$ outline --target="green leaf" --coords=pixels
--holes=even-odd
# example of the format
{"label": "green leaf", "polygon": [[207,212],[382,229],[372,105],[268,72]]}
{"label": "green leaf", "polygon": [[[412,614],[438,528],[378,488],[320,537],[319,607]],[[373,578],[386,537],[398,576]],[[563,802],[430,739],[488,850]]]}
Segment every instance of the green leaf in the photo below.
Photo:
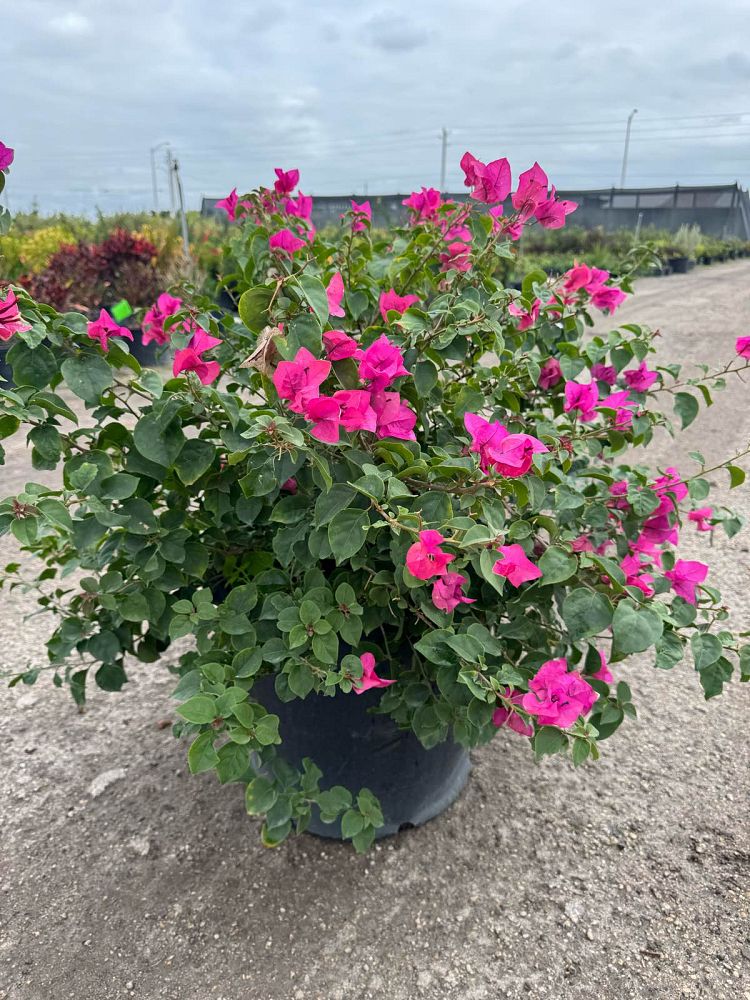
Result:
{"label": "green leaf", "polygon": [[268,309],[273,296],[273,289],[263,286],[256,286],[245,291],[240,297],[238,307],[240,317],[245,326],[254,333],[258,333],[269,323]]}
{"label": "green leaf", "polygon": [[14,378],[17,385],[22,386],[33,386],[40,389],[45,387],[58,372],[59,364],[52,351],[43,344],[31,350],[23,341],[18,341],[8,353],[8,360],[12,367]]}
{"label": "green leaf", "polygon": [[315,635],[312,640],[312,647],[315,657],[323,663],[334,665],[338,662],[339,644],[338,637],[333,631],[320,635]]}
{"label": "green leaf", "polygon": [[113,475],[105,478],[101,482],[101,487],[102,495],[110,499],[123,500],[131,496],[137,489],[140,481],[138,477],[125,473],[117,473]]}
{"label": "green leaf", "polygon": [[706,700],[719,695],[722,691],[724,684],[730,680],[733,670],[731,662],[724,657],[720,657],[717,661],[699,671],[699,676]]}
{"label": "green leaf", "polygon": [[70,390],[80,398],[87,402],[97,402],[104,391],[113,384],[113,371],[103,358],[96,355],[86,355],[80,357],[68,358],[62,364],[60,370]]}
{"label": "green leaf", "polygon": [[365,543],[367,529],[369,525],[369,515],[367,511],[352,509],[345,509],[335,515],[328,526],[328,537],[332,552],[338,564],[350,558],[358,552]]}
{"label": "green leaf", "polygon": [[273,744],[277,744],[281,742],[278,731],[280,721],[278,716],[269,714],[262,717],[255,723],[254,732],[255,738],[257,742],[264,746]]}
{"label": "green leaf", "polygon": [[216,452],[216,448],[211,442],[198,438],[194,438],[186,441],[180,450],[174,465],[177,475],[185,485],[192,485],[212,466]]}
{"label": "green leaf", "polygon": [[611,603],[604,595],[591,591],[586,588],[578,588],[567,595],[563,603],[562,616],[571,639],[575,640],[587,637],[593,636],[607,628],[612,622],[613,613]]}
{"label": "green leaf", "polygon": [[314,522],[316,526],[320,527],[326,524],[340,511],[348,507],[357,494],[350,486],[343,484],[334,484],[329,491],[320,493],[315,504]]}
{"label": "green leaf", "polygon": [[241,780],[244,776],[249,766],[249,752],[247,747],[234,742],[228,742],[218,750],[219,761],[216,768],[219,781],[224,784]]}
{"label": "green leaf", "polygon": [[549,585],[561,582],[568,579],[575,573],[578,563],[577,558],[570,553],[556,546],[549,546],[539,559],[538,566],[543,575],[541,581],[542,585]]}
{"label": "green leaf", "polygon": [[351,839],[363,830],[365,823],[364,817],[357,811],[353,809],[349,809],[343,815],[341,821],[341,828],[342,836],[346,839]]}
{"label": "green leaf", "polygon": [[738,466],[729,464],[727,467],[730,477],[730,488],[735,488],[743,484],[746,478],[746,474],[744,470]]}
{"label": "green leaf", "polygon": [[426,397],[437,383],[438,379],[438,370],[435,364],[428,360],[418,362],[414,367],[413,372],[414,381],[417,392],[420,397]]}
{"label": "green leaf", "polygon": [[211,723],[217,716],[216,701],[207,695],[196,695],[181,705],[176,709],[177,713],[189,722],[199,724]]}
{"label": "green leaf", "polygon": [[148,603],[143,593],[139,592],[124,595],[117,600],[117,607],[120,614],[125,621],[140,622],[148,620],[150,615],[150,611]]}
{"label": "green leaf", "polygon": [[543,726],[536,734],[533,738],[533,745],[536,756],[540,758],[546,755],[551,755],[559,752],[567,747],[568,739],[565,733],[555,727],[547,726]]}
{"label": "green leaf", "polygon": [[312,275],[302,274],[295,278],[303,292],[305,298],[307,302],[312,309],[322,328],[328,319],[329,311],[328,299],[326,289],[320,280]]}
{"label": "green leaf", "polygon": [[700,671],[716,662],[722,654],[723,648],[718,636],[706,633],[695,633],[691,638],[690,643],[696,669]]}
{"label": "green leaf", "polygon": [[627,600],[623,600],[617,606],[614,615],[612,624],[614,639],[618,652],[625,653],[632,653],[644,651],[656,643],[662,635],[663,629],[663,620],[655,610],[639,607]]}
{"label": "green leaf", "polygon": [[247,786],[245,799],[246,809],[249,814],[254,815],[264,814],[274,806],[279,795],[272,783],[266,777],[260,776],[252,780]]}
{"label": "green leaf", "polygon": [[159,417],[156,413],[149,413],[140,419],[133,430],[133,439],[135,447],[142,456],[152,462],[165,468],[169,468],[174,463],[185,444],[185,437],[179,424],[173,420],[164,428]]}
{"label": "green leaf", "polygon": [[210,730],[198,736],[191,745],[188,752],[188,762],[191,773],[197,774],[213,769],[219,762],[219,757],[212,744],[216,734]]}
{"label": "green leaf", "polygon": [[679,392],[675,394],[674,405],[674,410],[680,418],[682,430],[692,423],[699,413],[699,405],[695,397],[688,393],[683,392]]}
{"label": "green leaf", "polygon": [[312,690],[314,686],[314,677],[307,665],[301,662],[295,662],[288,671],[288,687],[299,698],[304,699]]}

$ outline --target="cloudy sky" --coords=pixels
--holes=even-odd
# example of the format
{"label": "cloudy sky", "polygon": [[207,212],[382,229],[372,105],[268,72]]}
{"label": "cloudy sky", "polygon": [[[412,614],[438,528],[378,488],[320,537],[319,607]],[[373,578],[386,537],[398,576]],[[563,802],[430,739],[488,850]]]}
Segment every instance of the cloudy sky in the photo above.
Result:
{"label": "cloudy sky", "polygon": [[[344,0],[117,0],[6,0],[0,20],[0,65],[4,66],[0,116],[0,138],[17,151],[7,193],[10,208],[82,211],[151,208],[153,201],[148,150],[168,140],[180,164],[189,208],[198,206],[202,194],[220,196],[236,185],[243,191],[270,180],[273,166],[299,167],[306,194],[387,193],[440,182],[440,128],[449,129],[447,188],[460,188],[458,160],[466,147],[484,160],[507,154],[516,173],[538,158],[559,188],[609,186],[619,179],[626,117],[636,107],[628,179],[634,185],[748,182],[750,125],[750,0],[684,0],[678,5],[642,0],[565,0],[413,0],[391,3]],[[166,176],[159,173],[160,207],[167,207]]]}

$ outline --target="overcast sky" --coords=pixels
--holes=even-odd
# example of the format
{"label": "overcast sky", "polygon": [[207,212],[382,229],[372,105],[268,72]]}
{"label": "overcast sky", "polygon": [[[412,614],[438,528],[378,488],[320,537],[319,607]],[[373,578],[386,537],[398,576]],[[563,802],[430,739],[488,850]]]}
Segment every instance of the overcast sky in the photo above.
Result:
{"label": "overcast sky", "polygon": [[[508,155],[515,175],[537,158],[559,188],[609,186],[619,180],[626,117],[635,108],[628,181],[635,185],[747,182],[750,159],[750,0],[683,0],[678,4],[641,0],[624,3],[596,0],[412,0],[387,4],[373,0],[209,0],[3,0],[0,21],[0,138],[17,151],[7,191],[10,208],[81,211],[152,208],[149,148],[168,139],[180,163],[189,207],[198,207],[201,195],[222,196],[235,185],[242,191],[271,180],[273,166],[299,167],[303,192],[315,194],[407,192],[417,185],[440,183],[440,128],[449,128],[447,188],[459,189],[462,179],[457,161],[467,147],[483,160]],[[166,177],[159,177],[161,208],[167,207]]]}

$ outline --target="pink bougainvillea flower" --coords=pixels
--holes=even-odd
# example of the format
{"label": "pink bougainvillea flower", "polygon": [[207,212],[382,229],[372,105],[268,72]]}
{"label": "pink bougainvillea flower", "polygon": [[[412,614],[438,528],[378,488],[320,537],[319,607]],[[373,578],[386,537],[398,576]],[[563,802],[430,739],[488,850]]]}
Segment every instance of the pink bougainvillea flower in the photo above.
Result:
{"label": "pink bougainvillea flower", "polygon": [[591,374],[593,379],[611,386],[615,384],[617,377],[617,370],[612,366],[608,366],[600,362],[591,366]]}
{"label": "pink bougainvillea flower", "polygon": [[471,255],[471,249],[465,242],[455,241],[448,244],[446,251],[440,254],[439,258],[441,265],[441,270],[446,271],[453,269],[462,272],[466,272],[470,270],[472,266]]}
{"label": "pink bougainvillea flower", "polygon": [[311,435],[326,443],[338,443],[340,435],[339,429],[340,421],[340,405],[334,398],[318,396],[309,400],[306,406],[304,416],[314,424],[310,431]]}
{"label": "pink bougainvillea flower", "polygon": [[286,213],[291,216],[306,220],[310,220],[312,215],[313,201],[312,197],[306,196],[299,191],[296,199],[287,199],[284,204],[284,208]]}
{"label": "pink bougainvillea flower", "polygon": [[108,352],[108,340],[112,337],[120,337],[133,341],[133,335],[131,331],[124,327],[119,326],[105,309],[101,309],[100,314],[97,321],[87,323],[87,336],[92,339],[98,340],[103,351]]}
{"label": "pink bougainvillea flower", "polygon": [[564,729],[570,728],[580,716],[585,716],[598,698],[597,694],[580,673],[567,670],[567,662],[563,657],[545,662],[536,674],[529,682],[529,692],[524,695],[521,703],[524,710],[528,713],[536,716],[540,725],[549,725]]}
{"label": "pink bougainvillea flower", "polygon": [[512,196],[512,202],[520,221],[526,221],[533,215],[539,205],[547,200],[548,177],[536,161],[533,166],[519,176],[517,189]]}
{"label": "pink bougainvillea flower", "polygon": [[714,526],[708,522],[713,515],[713,507],[705,507],[694,510],[688,513],[688,519],[695,523],[699,532],[708,532],[712,531]]}
{"label": "pink bougainvillea flower", "polygon": [[580,263],[576,262],[574,266],[565,273],[563,287],[566,292],[574,292],[585,288],[592,281],[592,271],[590,267],[584,263]]}
{"label": "pink bougainvillea flower", "polygon": [[471,438],[470,453],[477,453],[480,457],[480,468],[485,472],[489,472],[493,462],[489,452],[490,444],[498,445],[509,433],[499,421],[490,422],[476,414],[466,412],[464,416],[464,424]]}
{"label": "pink bougainvillea flower", "polygon": [[571,548],[573,552],[587,552],[591,553],[595,552],[595,547],[590,538],[587,535],[583,534],[570,541]]}
{"label": "pink bougainvillea flower", "polygon": [[168,343],[170,339],[170,330],[164,330],[164,323],[167,318],[177,313],[182,307],[182,300],[163,292],[158,298],[156,303],[145,313],[142,324],[142,342],[144,346],[153,341],[162,345]]}
{"label": "pink bougainvillea flower", "polygon": [[592,292],[591,300],[593,305],[602,311],[606,311],[611,315],[627,297],[626,293],[619,288],[614,286],[601,286]]}
{"label": "pink bougainvillea flower", "polygon": [[465,175],[464,184],[466,187],[473,188],[479,183],[481,167],[484,165],[468,151],[462,155],[460,162],[460,166]]}
{"label": "pink bougainvillea flower", "polygon": [[605,409],[615,410],[614,421],[615,426],[624,430],[630,428],[633,418],[633,414],[629,408],[638,406],[637,402],[629,398],[629,390],[624,390],[612,393],[600,402],[596,409],[601,410]]}
{"label": "pink bougainvillea flower", "polygon": [[500,475],[510,478],[515,478],[527,474],[531,468],[534,454],[547,452],[548,448],[543,443],[533,436],[523,433],[506,434],[500,439],[495,438],[486,445],[486,453],[493,467]]}
{"label": "pink bougainvillea flower", "polygon": [[559,361],[555,358],[548,358],[541,366],[538,384],[542,389],[546,390],[551,388],[561,380],[563,376]]}
{"label": "pink bougainvillea flower", "polygon": [[528,559],[521,545],[516,543],[506,546],[499,546],[503,558],[494,563],[493,572],[508,579],[513,586],[519,587],[524,583],[542,577],[542,573],[537,566]]}
{"label": "pink bougainvillea flower", "polygon": [[623,377],[628,386],[632,391],[639,392],[646,392],[654,383],[659,377],[657,372],[648,369],[646,362],[644,360],[637,369],[622,372]]}
{"label": "pink bougainvillea flower", "polygon": [[269,247],[273,250],[277,250],[290,255],[298,251],[306,245],[306,241],[296,236],[289,229],[285,228],[269,236]]}
{"label": "pink bougainvillea flower", "polygon": [[371,223],[372,215],[371,202],[367,200],[361,203],[351,200],[351,209],[354,216],[351,226],[352,232],[358,232],[365,231]]}
{"label": "pink bougainvillea flower", "polygon": [[349,432],[365,430],[375,432],[377,428],[377,415],[371,404],[371,395],[369,391],[363,390],[338,390],[333,397],[341,407],[340,418],[341,425]]}
{"label": "pink bougainvillea flower", "polygon": [[304,346],[298,350],[292,361],[280,361],[272,378],[280,399],[289,400],[289,409],[297,413],[304,413],[308,403],[319,395],[319,388],[329,375],[331,368],[330,361],[317,359]]}
{"label": "pink bougainvillea flower", "polygon": [[665,572],[664,576],[669,579],[676,594],[691,604],[696,605],[696,587],[705,580],[708,572],[708,566],[698,561],[693,561],[678,559],[675,563],[673,569]]}
{"label": "pink bougainvillea flower", "polygon": [[596,382],[584,384],[573,381],[567,381],[565,387],[565,395],[564,412],[579,412],[581,421],[588,422],[594,419],[596,415],[595,409],[599,396]]}
{"label": "pink bougainvillea flower", "polygon": [[16,297],[13,291],[9,288],[5,299],[0,298],[0,341],[8,341],[14,334],[32,329],[30,325],[22,320],[18,306]]}
{"label": "pink bougainvillea flower", "polygon": [[14,149],[6,145],[0,140],[0,170],[5,170],[10,167],[14,160]]}
{"label": "pink bougainvillea flower", "polygon": [[737,355],[741,356],[745,358],[750,358],[750,336],[741,336],[736,339],[735,347]]}
{"label": "pink bougainvillea flower", "polygon": [[456,572],[448,571],[434,583],[432,590],[432,601],[435,606],[446,613],[450,613],[461,604],[475,603],[475,599],[471,599],[465,596],[462,589],[468,578]]}
{"label": "pink bougainvillea flower", "polygon": [[285,171],[280,168],[273,168],[277,178],[274,184],[274,189],[278,195],[287,195],[292,193],[296,187],[299,181],[299,170],[295,169],[289,171]]}
{"label": "pink bougainvillea flower", "polygon": [[508,310],[510,314],[516,317],[520,317],[520,321],[518,324],[518,329],[521,333],[535,324],[538,318],[541,305],[541,300],[537,298],[533,303],[529,312],[525,310],[515,302],[511,302],[508,306]]}
{"label": "pink bougainvillea flower", "polygon": [[362,353],[356,341],[341,330],[328,330],[323,333],[323,341],[329,361],[339,361],[348,358],[361,356]]}
{"label": "pink bougainvillea flower", "polygon": [[389,323],[388,313],[394,311],[401,315],[412,305],[416,304],[419,300],[418,296],[411,294],[399,296],[392,287],[389,291],[381,293],[379,301],[380,312],[384,322]]}
{"label": "pink bougainvillea flower", "polygon": [[173,363],[173,373],[175,377],[184,371],[194,371],[204,385],[211,384],[220,374],[220,365],[214,361],[207,361],[201,356],[207,351],[221,344],[221,340],[210,335],[200,327],[194,327],[195,331],[187,347],[183,349],[176,351]]}
{"label": "pink bougainvillea flower", "polygon": [[471,197],[481,202],[489,205],[504,201],[510,192],[511,184],[511,172],[508,160],[504,158],[499,159],[486,164],[476,158],[471,153],[467,152],[461,158],[460,164],[465,176],[465,186],[472,188]]}
{"label": "pink bougainvillea flower", "polygon": [[394,679],[384,679],[379,677],[376,673],[376,662],[373,654],[367,652],[360,655],[360,659],[363,671],[362,678],[355,681],[353,689],[356,694],[361,694],[370,689],[387,687],[397,681]]}
{"label": "pink bougainvillea flower", "polygon": [[377,391],[390,385],[396,378],[410,374],[403,364],[403,356],[399,348],[389,340],[389,338],[384,334],[364,350],[359,365],[359,376],[361,380],[370,382],[373,390]]}
{"label": "pink bougainvillea flower", "polygon": [[337,271],[332,276],[326,288],[326,292],[330,316],[343,317],[345,312],[341,305],[344,294],[344,285],[342,275]]}
{"label": "pink bougainvillea flower", "polygon": [[224,210],[230,221],[235,221],[238,203],[237,189],[233,188],[230,194],[216,202],[216,208]]}
{"label": "pink bougainvillea flower", "polygon": [[427,188],[423,186],[419,192],[412,192],[409,197],[403,200],[402,204],[409,209],[414,215],[414,221],[425,221],[436,218],[439,209],[443,203],[441,195],[437,189],[431,188]]}
{"label": "pink bougainvillea flower", "polygon": [[[688,489],[687,485],[683,480],[678,470],[674,467],[665,467],[665,474],[657,478],[652,487],[659,496],[668,500],[665,496],[668,493],[672,493],[677,501],[682,501],[688,496]],[[671,510],[674,505],[670,502],[664,503],[664,510]]]}
{"label": "pink bougainvillea flower", "polygon": [[293,476],[284,482],[281,486],[281,490],[287,492],[291,494],[296,494],[298,489],[298,485],[297,481]]}
{"label": "pink bougainvillea flower", "polygon": [[596,672],[591,675],[594,678],[604,682],[610,684],[614,681],[614,678],[609,667],[605,654],[601,650],[597,650],[600,660],[600,666]]}
{"label": "pink bougainvillea flower", "polygon": [[548,196],[538,204],[534,212],[535,219],[543,228],[552,229],[562,228],[565,223],[566,216],[577,209],[578,204],[572,201],[557,198],[555,188],[553,185]]}
{"label": "pink bougainvillea flower", "polygon": [[378,438],[392,438],[402,440],[416,440],[414,429],[417,419],[416,414],[407,404],[403,403],[397,392],[386,392],[380,391],[371,393],[371,405],[377,416],[376,434]]}
{"label": "pink bougainvillea flower", "polygon": [[420,580],[425,580],[444,574],[449,563],[454,560],[455,556],[442,550],[441,545],[445,540],[438,530],[428,529],[419,532],[419,540],[411,545],[406,554],[406,566],[411,575]]}
{"label": "pink bougainvillea flower", "polygon": [[[500,704],[494,711],[492,717],[492,723],[499,728],[505,726],[521,735],[531,737],[534,733],[533,726],[526,721],[519,713]],[[504,697],[511,702],[511,706],[521,706],[524,696],[523,692],[513,691],[507,686],[503,692]]]}
{"label": "pink bougainvillea flower", "polygon": [[645,521],[639,539],[644,549],[651,547],[668,543],[676,545],[678,541],[678,530],[671,522],[667,513],[658,513]]}
{"label": "pink bougainvillea flower", "polygon": [[643,592],[644,596],[649,597],[653,596],[654,592],[653,584],[654,580],[653,576],[645,572],[639,558],[633,555],[628,555],[620,563],[620,567],[626,577],[625,586],[632,586],[637,588]]}

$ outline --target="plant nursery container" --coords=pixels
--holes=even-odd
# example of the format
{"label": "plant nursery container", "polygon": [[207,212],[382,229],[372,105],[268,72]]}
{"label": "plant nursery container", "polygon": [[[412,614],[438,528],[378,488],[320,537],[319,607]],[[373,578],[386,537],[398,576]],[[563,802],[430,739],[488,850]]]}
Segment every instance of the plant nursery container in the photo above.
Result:
{"label": "plant nursery container", "polygon": [[[273,676],[256,681],[251,697],[257,697],[267,710],[279,716],[282,743],[276,752],[293,767],[300,767],[303,757],[310,757],[323,772],[326,786],[342,785],[355,793],[364,786],[380,799],[385,825],[377,830],[378,838],[394,834],[400,830],[421,825],[440,814],[456,800],[467,780],[471,766],[468,751],[450,739],[426,750],[411,730],[402,730],[388,715],[372,714],[369,710],[379,705],[382,690],[372,689],[360,694],[339,692],[331,698],[311,692],[306,698],[283,702],[276,696]],[[322,837],[341,839],[340,823],[323,824],[315,806],[308,831]]]}

